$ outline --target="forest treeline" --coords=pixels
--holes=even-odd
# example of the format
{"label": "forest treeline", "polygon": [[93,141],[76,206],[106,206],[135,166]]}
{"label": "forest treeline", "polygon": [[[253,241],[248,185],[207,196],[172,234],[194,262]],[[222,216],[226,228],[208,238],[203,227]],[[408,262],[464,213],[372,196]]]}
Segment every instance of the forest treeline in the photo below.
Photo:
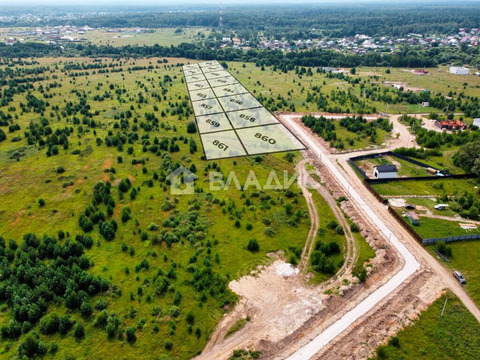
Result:
{"label": "forest treeline", "polygon": [[[353,36],[357,34],[366,34],[372,36],[394,36],[401,37],[411,33],[427,34],[449,34],[457,32],[460,27],[470,28],[477,27],[480,9],[467,3],[438,3],[432,4],[382,4],[381,8],[376,4],[356,4],[352,3],[339,5],[317,4],[301,5],[223,6],[223,26],[225,30],[241,31],[242,37],[249,39],[260,31],[267,37],[285,38],[290,39],[326,36],[331,37]],[[136,27],[151,28],[197,26],[219,27],[219,7],[204,6],[193,9],[196,11],[179,11],[174,13],[158,7],[141,10],[121,12],[109,12],[98,15],[90,13],[67,20],[61,16],[37,21],[34,26],[48,25],[52,26],[70,24],[68,25],[99,27]],[[28,20],[19,19],[13,24],[10,18],[0,20],[0,26],[29,26]]]}
{"label": "forest treeline", "polygon": [[254,62],[262,66],[275,66],[284,71],[291,70],[296,66],[332,66],[345,67],[368,66],[409,67],[434,67],[440,64],[455,62],[476,66],[480,65],[480,57],[477,49],[469,49],[465,51],[442,48],[434,48],[427,50],[421,50],[413,48],[407,48],[394,54],[384,53],[346,54],[331,50],[314,49],[305,51],[285,53],[277,50],[271,50],[251,49],[246,51],[239,49],[228,48],[224,49],[210,49],[198,44],[183,43],[177,46],[124,46],[120,47],[101,45],[66,44],[62,46],[37,43],[18,43],[11,46],[0,44],[0,57],[7,58],[23,58],[57,56],[78,56],[101,57],[131,57],[135,58],[144,57],[183,57],[196,60],[208,60]]}

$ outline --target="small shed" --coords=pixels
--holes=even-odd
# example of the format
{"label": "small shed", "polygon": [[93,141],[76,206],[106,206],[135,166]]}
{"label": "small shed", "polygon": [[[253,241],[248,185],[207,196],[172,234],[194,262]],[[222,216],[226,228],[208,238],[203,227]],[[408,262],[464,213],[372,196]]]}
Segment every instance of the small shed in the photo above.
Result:
{"label": "small shed", "polygon": [[411,211],[407,213],[407,218],[408,218],[412,225],[419,225],[419,216],[413,211]]}
{"label": "small shed", "polygon": [[396,178],[398,170],[396,165],[390,164],[388,165],[379,165],[374,167],[374,177],[377,179],[385,179]]}

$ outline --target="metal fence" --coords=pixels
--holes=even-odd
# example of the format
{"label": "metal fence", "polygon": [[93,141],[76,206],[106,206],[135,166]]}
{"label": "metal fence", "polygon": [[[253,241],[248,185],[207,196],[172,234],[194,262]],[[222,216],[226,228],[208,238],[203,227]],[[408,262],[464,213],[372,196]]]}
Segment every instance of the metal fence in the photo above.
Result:
{"label": "metal fence", "polygon": [[426,245],[435,244],[441,241],[445,242],[446,243],[464,241],[469,241],[476,240],[480,239],[480,234],[473,234],[471,235],[454,236],[450,237],[430,238],[423,239],[422,241],[422,245]]}

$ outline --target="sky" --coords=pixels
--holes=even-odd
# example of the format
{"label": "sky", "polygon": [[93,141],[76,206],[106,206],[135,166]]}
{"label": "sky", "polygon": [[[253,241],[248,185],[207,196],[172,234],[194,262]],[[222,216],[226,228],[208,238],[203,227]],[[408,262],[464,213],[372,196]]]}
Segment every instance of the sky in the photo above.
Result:
{"label": "sky", "polygon": [[[395,3],[401,3],[410,2],[418,4],[423,3],[433,3],[439,1],[431,0],[423,0],[418,1],[414,0],[359,0],[334,0],[336,1],[328,0],[137,0],[133,2],[130,0],[13,0],[0,0],[0,5],[6,5],[11,7],[17,5],[44,5],[44,4],[61,6],[78,5],[148,5],[155,6],[197,4],[255,4],[296,3],[320,3],[331,4],[363,2],[371,2],[386,3],[390,4]],[[480,0],[470,0],[467,2],[480,2]],[[1,7],[0,9],[0,16],[1,14]],[[440,1],[444,3],[445,1]]]}

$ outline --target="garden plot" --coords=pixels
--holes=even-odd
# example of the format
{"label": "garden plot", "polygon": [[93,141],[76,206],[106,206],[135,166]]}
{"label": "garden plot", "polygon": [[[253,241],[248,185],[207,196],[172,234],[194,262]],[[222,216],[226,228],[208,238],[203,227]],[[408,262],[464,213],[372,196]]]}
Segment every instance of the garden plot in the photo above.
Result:
{"label": "garden plot", "polygon": [[215,95],[211,88],[204,88],[195,91],[191,91],[190,94],[191,99],[192,101],[196,101],[210,99],[215,98]]}
{"label": "garden plot", "polygon": [[232,76],[227,76],[227,77],[212,79],[213,80],[209,80],[209,82],[212,88],[225,85],[238,84],[238,81]]}
{"label": "garden plot", "polygon": [[246,149],[249,154],[259,154],[295,150],[299,150],[304,148],[303,144],[281,124],[276,124],[274,125],[268,125],[250,128],[238,129],[237,133]]}
{"label": "garden plot", "polygon": [[231,76],[229,72],[225,70],[219,70],[221,71],[216,71],[212,72],[204,73],[205,77],[209,80],[218,78]]}
{"label": "garden plot", "polygon": [[227,117],[224,113],[215,114],[204,116],[200,116],[196,117],[196,119],[199,131],[200,134],[219,131],[227,130],[231,130],[232,127]]}
{"label": "garden plot", "polygon": [[213,159],[222,158],[243,156],[247,154],[242,144],[239,140],[234,130],[226,131],[205,134],[201,134],[202,142],[207,159]]}
{"label": "garden plot", "polygon": [[198,75],[203,74],[201,69],[199,68],[197,69],[184,70],[184,74],[185,76]]}
{"label": "garden plot", "polygon": [[188,91],[191,93],[193,91],[206,88],[210,89],[210,87],[207,81],[198,81],[200,82],[188,83],[187,85]]}
{"label": "garden plot", "polygon": [[205,73],[220,71],[223,71],[224,69],[219,63],[218,65],[214,65],[206,67],[202,67],[202,71]]}
{"label": "garden plot", "polygon": [[279,123],[277,119],[266,109],[263,107],[259,107],[261,108],[256,108],[237,111],[229,112],[228,111],[227,115],[234,128],[240,128]]}
{"label": "garden plot", "polygon": [[248,92],[241,84],[237,83],[237,84],[214,87],[213,90],[214,91],[216,96],[219,97],[229,96],[243,94]]}
{"label": "garden plot", "polygon": [[206,79],[204,75],[202,74],[199,74],[195,75],[185,76],[185,78],[187,83],[191,83],[201,81],[205,81]]}
{"label": "garden plot", "polygon": [[217,99],[213,98],[215,99],[210,99],[198,101],[192,101],[193,108],[196,116],[208,115],[218,113],[223,113],[222,109]]}
{"label": "garden plot", "polygon": [[262,106],[260,102],[254,98],[251,94],[248,93],[246,94],[237,95],[222,97],[218,99],[220,102],[223,108],[226,112],[233,111],[248,109],[254,108]]}

